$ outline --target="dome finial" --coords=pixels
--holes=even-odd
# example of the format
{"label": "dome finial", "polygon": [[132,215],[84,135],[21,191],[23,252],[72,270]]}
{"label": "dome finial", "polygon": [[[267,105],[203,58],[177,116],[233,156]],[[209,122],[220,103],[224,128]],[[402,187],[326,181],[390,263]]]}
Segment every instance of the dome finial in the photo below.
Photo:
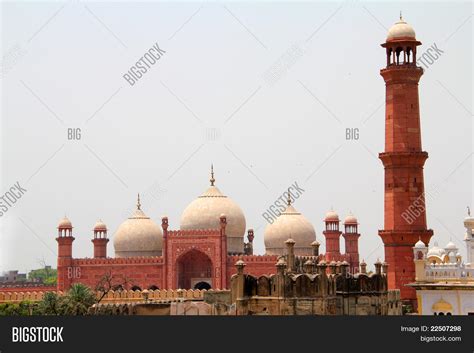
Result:
{"label": "dome finial", "polygon": [[289,207],[291,204],[291,197],[290,188],[288,188],[287,204]]}
{"label": "dome finial", "polygon": [[468,216],[471,216],[470,209],[469,205],[468,207],[467,205],[467,210]]}
{"label": "dome finial", "polygon": [[210,180],[211,186],[214,186],[215,180],[214,175],[213,164],[211,164],[211,176]]}
{"label": "dome finial", "polygon": [[400,20],[403,20],[402,16],[402,12],[400,9]]}
{"label": "dome finial", "polygon": [[137,210],[141,210],[141,208],[140,195],[138,192],[137,203]]}

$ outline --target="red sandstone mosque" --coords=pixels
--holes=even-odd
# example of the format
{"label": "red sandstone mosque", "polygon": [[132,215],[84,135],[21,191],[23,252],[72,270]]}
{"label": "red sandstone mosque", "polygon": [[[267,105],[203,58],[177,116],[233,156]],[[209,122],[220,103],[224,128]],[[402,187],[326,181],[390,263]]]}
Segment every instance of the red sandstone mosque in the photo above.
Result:
{"label": "red sandstone mosque", "polygon": [[[214,173],[211,168],[210,186],[203,194],[189,204],[182,214],[179,230],[168,230],[168,217],[161,217],[161,227],[142,211],[139,195],[135,212],[119,226],[114,236],[115,258],[107,258],[107,227],[101,220],[95,224],[93,238],[94,258],[76,259],[72,257],[73,235],[71,222],[66,218],[62,219],[58,226],[58,291],[68,289],[72,283],[79,282],[94,288],[104,275],[108,273],[126,278],[130,289],[190,289],[229,288],[230,278],[235,272],[235,264],[239,259],[245,261],[247,273],[257,276],[274,273],[279,256],[284,255],[288,242],[293,242],[295,255],[304,256],[315,256],[328,262],[335,261],[346,261],[352,269],[359,269],[358,240],[359,236],[357,219],[351,214],[344,220],[344,233],[339,230],[340,219],[334,211],[328,212],[325,219],[326,228],[323,233],[326,238],[327,254],[319,254],[319,245],[314,227],[291,203],[291,193],[287,193],[287,208],[273,223],[267,226],[264,233],[266,255],[253,255],[254,232],[251,228],[247,232],[247,242],[243,241],[246,230],[246,220],[241,208],[230,198],[223,194],[215,185]],[[341,235],[345,238],[346,254],[341,254],[339,245]]]}
{"label": "red sandstone mosque", "polygon": [[[320,254],[314,226],[292,206],[289,192],[286,210],[271,224],[266,227],[264,234],[265,255],[253,255],[254,230],[248,228],[245,242],[246,222],[243,211],[233,200],[222,193],[215,185],[214,173],[211,169],[210,186],[203,194],[189,204],[182,214],[179,230],[170,230],[167,216],[161,219],[161,227],[145,214],[138,199],[135,211],[118,228],[113,238],[115,258],[107,257],[108,230],[105,224],[100,221],[95,225],[92,238],[94,258],[73,258],[73,226],[67,218],[62,219],[58,226],[58,275],[57,290],[64,291],[77,281],[94,287],[107,272],[127,279],[127,289],[188,289],[229,288],[231,276],[236,272],[235,265],[237,261],[244,260],[247,274],[255,276],[275,273],[275,265],[289,243],[294,244],[295,255],[302,257],[307,255],[326,262],[339,261],[352,269],[359,270],[358,231],[358,220],[351,214],[344,221],[340,230],[340,217],[333,211],[328,212],[325,218],[325,228],[326,254]],[[418,82],[424,70],[416,65],[417,47],[421,44],[416,38],[413,28],[401,18],[390,28],[386,41],[382,46],[386,51],[386,67],[379,71],[386,83],[385,151],[379,155],[385,169],[384,228],[378,232],[385,246],[385,260],[388,264],[388,284],[390,289],[400,289],[402,299],[415,302],[415,290],[405,285],[415,281],[415,270],[413,258],[413,248],[420,239],[427,245],[433,233],[426,225],[423,167],[428,155],[422,150],[418,90]],[[409,223],[403,215],[407,210],[417,215]],[[345,255],[340,252],[341,234],[345,242]]]}

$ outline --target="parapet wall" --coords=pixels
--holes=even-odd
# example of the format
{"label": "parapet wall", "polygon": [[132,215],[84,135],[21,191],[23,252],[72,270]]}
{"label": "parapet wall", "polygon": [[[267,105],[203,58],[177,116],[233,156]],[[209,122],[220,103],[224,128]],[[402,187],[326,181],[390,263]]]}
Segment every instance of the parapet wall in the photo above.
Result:
{"label": "parapet wall", "polygon": [[175,236],[179,237],[180,236],[212,236],[212,235],[216,236],[220,236],[221,234],[219,229],[192,229],[188,230],[171,230],[167,231],[167,236],[175,237]]}
{"label": "parapet wall", "polygon": [[228,256],[228,263],[232,266],[234,266],[237,261],[240,260],[244,261],[246,264],[258,262],[259,263],[272,263],[274,266],[278,260],[279,255],[230,255],[232,256]]}
{"label": "parapet wall", "polygon": [[101,303],[113,303],[134,302],[155,301],[173,301],[182,299],[195,300],[203,300],[206,290],[188,290],[178,289],[164,290],[135,291],[131,290],[113,291],[108,292],[106,296],[101,301]]}
{"label": "parapet wall", "polygon": [[116,265],[139,264],[155,264],[159,265],[163,264],[163,256],[154,256],[152,257],[138,257],[116,258],[87,258],[73,259],[73,263],[78,266],[85,265]]}
{"label": "parapet wall", "polygon": [[[134,290],[109,291],[104,298],[102,298],[101,303],[126,303],[130,302],[161,301],[192,300],[203,300],[205,292],[213,293],[213,290],[186,290],[178,289],[176,290],[152,290],[144,291]],[[0,303],[5,303],[7,302],[16,303],[24,301],[41,301],[45,293],[50,291],[34,291],[32,292],[0,292]],[[101,293],[97,293],[97,298],[101,298]],[[63,292],[56,292],[60,295],[63,295]]]}
{"label": "parapet wall", "polygon": [[[14,303],[18,303],[24,301],[40,301],[43,297],[45,293],[50,292],[56,292],[56,288],[53,286],[53,290],[26,292],[0,292],[0,303],[8,303],[6,302]],[[62,295],[62,292],[58,292],[58,294]]]}
{"label": "parapet wall", "polygon": [[11,292],[23,293],[28,292],[41,292],[56,291],[56,286],[49,286],[41,284],[35,285],[34,286],[30,285],[24,286],[20,284],[16,285],[14,285],[0,286],[0,293]]}

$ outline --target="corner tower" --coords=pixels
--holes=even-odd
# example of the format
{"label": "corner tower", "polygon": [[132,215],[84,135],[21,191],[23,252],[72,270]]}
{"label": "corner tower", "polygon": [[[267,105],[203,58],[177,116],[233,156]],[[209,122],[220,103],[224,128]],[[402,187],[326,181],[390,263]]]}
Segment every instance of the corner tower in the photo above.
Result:
{"label": "corner tower", "polygon": [[433,232],[426,227],[426,206],[425,202],[423,168],[429,153],[422,150],[419,106],[418,83],[424,70],[416,65],[416,57],[417,47],[422,43],[416,40],[415,32],[411,26],[404,21],[400,14],[400,20],[391,27],[385,43],[380,45],[386,49],[387,66],[380,71],[386,85],[385,140],[385,152],[379,154],[385,170],[384,217],[384,229],[378,231],[385,248],[385,260],[389,263],[388,284],[390,289],[400,289],[402,300],[408,301],[415,305],[416,301],[415,289],[404,286],[415,280],[415,270],[413,258],[413,248],[419,239],[428,244]]}

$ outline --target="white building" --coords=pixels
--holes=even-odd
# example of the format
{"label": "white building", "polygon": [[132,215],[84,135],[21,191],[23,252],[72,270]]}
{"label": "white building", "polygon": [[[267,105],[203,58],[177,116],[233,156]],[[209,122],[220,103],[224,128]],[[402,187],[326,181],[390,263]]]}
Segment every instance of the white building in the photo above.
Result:
{"label": "white building", "polygon": [[416,275],[415,282],[409,285],[415,288],[417,293],[418,311],[419,315],[474,315],[474,220],[469,211],[464,223],[466,230],[465,240],[467,251],[467,262],[464,263],[458,249],[454,243],[450,241],[444,248],[439,247],[436,242],[433,247],[426,246],[421,240],[416,243],[413,249]]}

